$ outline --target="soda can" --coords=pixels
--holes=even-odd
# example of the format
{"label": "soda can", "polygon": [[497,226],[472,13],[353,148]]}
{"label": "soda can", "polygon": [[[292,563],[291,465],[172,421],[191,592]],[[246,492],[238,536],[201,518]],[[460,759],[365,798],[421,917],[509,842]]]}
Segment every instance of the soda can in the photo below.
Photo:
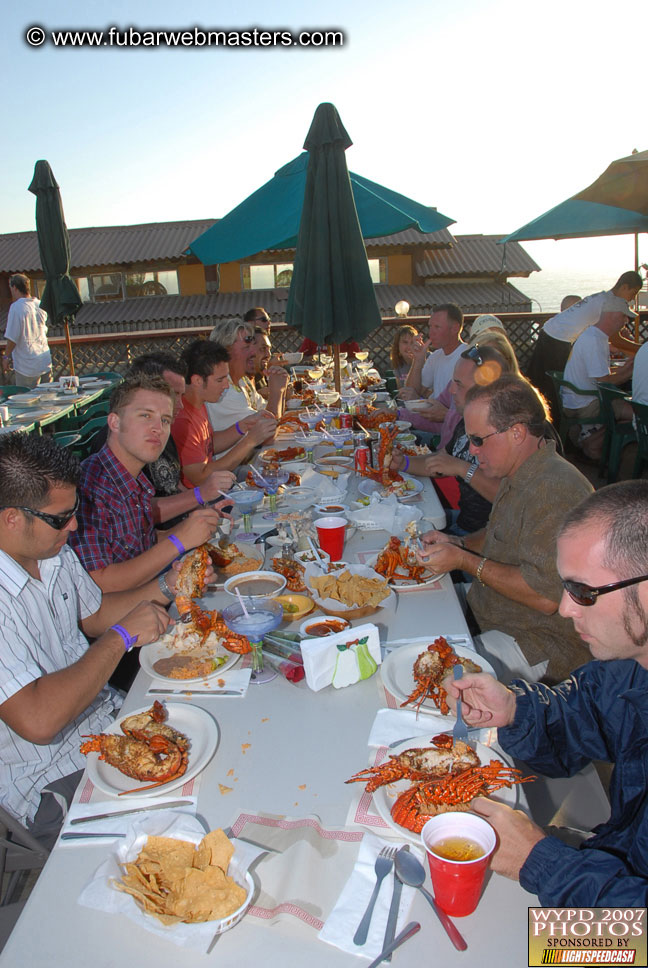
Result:
{"label": "soda can", "polygon": [[340,424],[340,429],[352,429],[352,421],[353,419],[351,413],[342,413],[339,418]]}
{"label": "soda can", "polygon": [[355,451],[354,457],[355,463],[355,471],[361,473],[366,470],[370,462],[371,452],[369,447],[365,445],[360,445]]}

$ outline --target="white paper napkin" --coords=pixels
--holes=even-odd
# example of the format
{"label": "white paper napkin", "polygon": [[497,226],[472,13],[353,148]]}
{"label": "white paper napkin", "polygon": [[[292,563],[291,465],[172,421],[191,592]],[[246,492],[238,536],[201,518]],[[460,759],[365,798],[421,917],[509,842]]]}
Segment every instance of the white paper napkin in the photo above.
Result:
{"label": "white paper napkin", "polygon": [[[83,889],[78,899],[80,905],[112,913],[122,913],[145,929],[179,946],[206,951],[215,936],[214,922],[190,924],[163,925],[158,919],[141,911],[132,897],[112,887],[110,880],[122,877],[121,864],[135,859],[149,835],[171,837],[191,841],[197,845],[206,832],[198,820],[187,815],[178,815],[173,811],[163,811],[131,826],[126,839],[113,850],[107,860],[97,869]],[[238,874],[245,874],[253,860],[266,850],[244,842],[233,840],[235,852],[230,865],[230,874],[234,865]]]}
{"label": "white paper napkin", "polygon": [[422,512],[420,508],[416,508],[399,502],[394,494],[384,498],[379,497],[377,493],[373,493],[370,498],[370,504],[366,507],[349,513],[348,518],[361,530],[383,530],[395,535],[404,534],[407,524],[422,519]]}
{"label": "white paper napkin", "polygon": [[303,640],[301,646],[306,682],[313,691],[317,691],[331,684],[337,687],[349,685],[368,677],[364,672],[365,664],[353,659],[353,650],[345,649],[351,662],[351,669],[345,679],[344,671],[339,668],[340,656],[344,656],[344,650],[340,651],[337,646],[349,641],[367,638],[365,646],[374,663],[373,673],[381,663],[381,653],[378,628],[374,625],[369,622],[365,625],[351,627],[342,632],[328,636]]}
{"label": "white paper napkin", "polygon": [[[398,846],[391,842],[382,840],[370,833],[366,833],[361,843],[355,867],[340,896],[318,937],[322,940],[347,952],[373,959],[379,955],[382,949],[394,884],[394,876],[391,872],[383,881],[377,898],[367,940],[363,946],[354,945],[353,938],[365,911],[376,882],[375,867],[376,857],[382,848]],[[414,895],[414,888],[403,885],[395,934],[404,927]],[[410,845],[410,849],[420,860],[424,860],[423,853]]]}
{"label": "white paper napkin", "polygon": [[371,728],[368,741],[368,747],[388,746],[397,741],[404,741],[410,738],[423,737],[429,740],[434,736],[443,733],[451,732],[454,724],[454,717],[448,724],[448,718],[438,714],[430,713],[420,714],[417,719],[415,710],[398,710],[386,708],[381,708],[377,713]]}
{"label": "white paper napkin", "polygon": [[236,690],[240,691],[240,696],[225,696],[221,698],[242,698],[246,695],[251,675],[251,668],[228,671],[224,674],[205,681],[191,682],[180,680],[171,681],[167,679],[152,679],[149,684],[146,696],[155,698],[156,693],[151,690],[173,690],[173,694],[181,696],[188,692],[198,694],[202,696],[216,696],[227,690]]}

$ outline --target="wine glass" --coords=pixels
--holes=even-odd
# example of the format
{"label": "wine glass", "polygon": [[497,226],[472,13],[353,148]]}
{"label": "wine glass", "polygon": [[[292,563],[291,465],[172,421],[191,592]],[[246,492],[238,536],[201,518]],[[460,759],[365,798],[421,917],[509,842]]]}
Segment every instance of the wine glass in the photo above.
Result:
{"label": "wine glass", "polygon": [[228,496],[233,500],[236,506],[243,516],[243,532],[238,533],[235,537],[239,540],[248,541],[253,540],[258,537],[258,533],[252,531],[251,519],[252,511],[262,503],[264,495],[262,490],[255,488],[245,488],[238,490],[230,491]]}
{"label": "wine glass", "polygon": [[366,361],[369,356],[369,351],[358,351],[354,354],[357,361],[362,362]]}
{"label": "wine glass", "polygon": [[251,681],[257,684],[267,682],[276,677],[277,673],[273,670],[264,670],[262,646],[264,636],[278,627],[283,619],[283,607],[280,603],[268,598],[252,599],[237,601],[225,607],[222,611],[222,618],[228,628],[234,633],[245,636],[249,641],[251,648],[252,670]]}

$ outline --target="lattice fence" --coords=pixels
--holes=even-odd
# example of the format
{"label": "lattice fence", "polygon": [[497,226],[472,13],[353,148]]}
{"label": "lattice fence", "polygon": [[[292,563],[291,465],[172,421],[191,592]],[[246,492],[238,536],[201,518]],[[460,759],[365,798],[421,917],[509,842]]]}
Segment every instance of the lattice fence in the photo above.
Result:
{"label": "lattice fence", "polygon": [[[149,352],[165,350],[179,355],[185,346],[200,336],[207,337],[211,327],[204,327],[199,329],[176,330],[142,334],[134,333],[87,337],[73,340],[73,353],[76,373],[83,374],[111,370],[124,373],[135,357]],[[508,335],[515,349],[521,369],[525,370],[540,328],[552,314],[500,314]],[[422,335],[427,336],[427,317],[409,317],[405,320],[395,319],[384,320],[381,326],[362,341],[363,348],[368,349],[379,370],[383,372],[390,367],[389,356],[395,330],[405,322],[416,327]],[[301,334],[282,325],[273,327],[271,335],[273,347],[282,352],[296,352],[302,341]],[[67,348],[62,340],[53,340],[51,344],[55,377],[69,371]],[[648,311],[641,314],[640,341],[648,339]],[[466,324],[470,324],[475,316],[465,316]]]}

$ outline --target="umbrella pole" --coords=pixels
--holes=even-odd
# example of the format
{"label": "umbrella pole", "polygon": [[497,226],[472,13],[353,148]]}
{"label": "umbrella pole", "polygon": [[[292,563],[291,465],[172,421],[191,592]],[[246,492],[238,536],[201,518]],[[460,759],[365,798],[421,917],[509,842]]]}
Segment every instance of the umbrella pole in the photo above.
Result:
{"label": "umbrella pole", "polygon": [[[635,233],[634,238],[635,271],[639,273],[639,250],[638,233]],[[635,342],[639,342],[639,328],[640,318],[637,313],[634,326],[635,330]],[[635,298],[635,309],[638,313],[639,308],[638,295]]]}
{"label": "umbrella pole", "polygon": [[339,343],[333,344],[334,364],[334,386],[339,395],[341,391],[340,355]]}
{"label": "umbrella pole", "polygon": [[71,341],[69,329],[68,318],[66,317],[64,321],[66,340],[69,361],[70,367],[70,375],[74,376],[75,374],[74,364],[73,357]]}

